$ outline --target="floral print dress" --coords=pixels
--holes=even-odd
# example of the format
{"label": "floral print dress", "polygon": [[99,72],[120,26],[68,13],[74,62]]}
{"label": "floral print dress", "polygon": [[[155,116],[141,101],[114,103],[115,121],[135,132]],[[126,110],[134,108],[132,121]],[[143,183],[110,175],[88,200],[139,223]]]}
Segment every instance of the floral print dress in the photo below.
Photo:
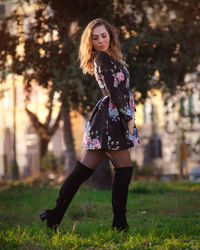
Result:
{"label": "floral print dress", "polygon": [[135,121],[135,112],[136,110],[133,96],[130,90],[129,81],[129,73],[125,65],[120,63],[105,52],[101,51],[95,55],[94,62],[94,74],[97,81],[102,92],[103,96],[97,103],[91,113],[86,125],[83,138],[82,148],[93,150],[115,150],[126,149],[132,147],[140,142],[136,126],[133,127],[134,132],[133,137],[128,128],[128,121],[132,119]]}

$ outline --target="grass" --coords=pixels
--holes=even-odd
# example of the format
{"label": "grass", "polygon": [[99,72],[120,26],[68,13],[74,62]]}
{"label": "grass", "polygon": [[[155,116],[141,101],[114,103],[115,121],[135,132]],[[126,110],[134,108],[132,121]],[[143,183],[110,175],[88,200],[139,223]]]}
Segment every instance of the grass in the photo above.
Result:
{"label": "grass", "polygon": [[45,227],[46,222],[42,223],[37,215],[44,209],[53,207],[60,187],[30,183],[25,184],[19,183],[0,183],[0,249],[98,249],[194,249],[200,249],[200,184],[185,182],[141,182],[137,181],[131,183],[129,191],[129,198],[127,208],[127,215],[130,228],[128,233],[121,233],[111,230],[112,217],[111,196],[111,191],[100,191],[86,187],[82,187],[74,198],[57,232],[53,232]]}

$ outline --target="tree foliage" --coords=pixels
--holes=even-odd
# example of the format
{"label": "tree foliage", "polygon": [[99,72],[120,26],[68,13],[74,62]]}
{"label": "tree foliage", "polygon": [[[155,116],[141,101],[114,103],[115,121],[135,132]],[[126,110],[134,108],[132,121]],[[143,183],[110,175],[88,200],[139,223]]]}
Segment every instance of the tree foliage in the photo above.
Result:
{"label": "tree foliage", "polygon": [[[41,85],[59,92],[61,97],[61,102],[68,102],[72,108],[78,109],[83,115],[87,115],[95,103],[100,94],[96,84],[92,78],[88,76],[83,76],[79,68],[77,57],[79,42],[82,31],[88,22],[97,17],[103,17],[112,23],[117,27],[125,56],[128,64],[132,79],[131,86],[136,90],[141,93],[141,100],[146,98],[148,90],[152,88],[163,88],[168,91],[174,93],[178,86],[184,86],[184,78],[186,73],[195,71],[199,62],[200,48],[198,39],[200,31],[200,10],[199,1],[195,0],[191,1],[187,0],[180,1],[172,0],[162,0],[156,1],[152,0],[140,1],[117,0],[99,1],[83,0],[68,1],[60,0],[56,1],[44,0],[25,1],[18,1],[18,7],[8,20],[22,25],[26,24],[25,32],[23,29],[16,34],[10,34],[5,22],[1,28],[1,35],[4,39],[1,41],[0,46],[1,55],[0,59],[1,70],[5,69],[5,63],[7,54],[12,55],[12,64],[6,68],[15,73],[24,75],[26,82],[27,91],[30,88],[32,79],[36,80]],[[20,6],[25,9],[27,5],[35,3],[36,9],[31,13],[20,14]],[[24,53],[23,57],[16,54],[16,46],[22,42],[22,37],[24,37]],[[155,74],[156,70],[158,73],[157,77]]]}

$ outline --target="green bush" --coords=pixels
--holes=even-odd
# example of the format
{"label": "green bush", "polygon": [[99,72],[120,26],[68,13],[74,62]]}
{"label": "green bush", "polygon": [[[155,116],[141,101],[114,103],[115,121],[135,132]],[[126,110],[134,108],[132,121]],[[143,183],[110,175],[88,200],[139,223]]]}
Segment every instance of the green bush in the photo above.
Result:
{"label": "green bush", "polygon": [[142,165],[144,166],[139,166],[136,161],[132,161],[133,167],[134,167],[133,169],[133,173],[135,177],[142,176],[150,176],[154,175],[154,168],[153,164],[150,163],[146,164]]}
{"label": "green bush", "polygon": [[41,170],[45,171],[50,170],[54,172],[63,172],[65,163],[65,158],[64,154],[58,157],[56,156],[51,152],[47,152],[43,158],[42,157],[41,164]]}

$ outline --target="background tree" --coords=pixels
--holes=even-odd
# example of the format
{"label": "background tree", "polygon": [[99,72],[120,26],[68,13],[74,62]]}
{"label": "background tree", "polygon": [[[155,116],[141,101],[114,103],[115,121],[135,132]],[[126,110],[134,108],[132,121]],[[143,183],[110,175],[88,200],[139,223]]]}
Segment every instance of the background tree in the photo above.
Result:
{"label": "background tree", "polygon": [[[123,47],[127,56],[127,60],[133,81],[133,87],[141,93],[140,101],[144,100],[147,95],[147,91],[153,88],[162,88],[164,92],[176,93],[178,87],[185,87],[184,78],[187,73],[196,71],[196,68],[200,60],[200,48],[198,38],[200,34],[200,8],[199,1],[192,1],[186,0],[182,1],[170,0],[171,1],[163,0],[158,1],[150,0],[144,1],[119,1],[116,11],[115,22],[119,25],[124,25],[121,34],[121,39],[123,39]],[[120,11],[125,9],[125,12]]]}

